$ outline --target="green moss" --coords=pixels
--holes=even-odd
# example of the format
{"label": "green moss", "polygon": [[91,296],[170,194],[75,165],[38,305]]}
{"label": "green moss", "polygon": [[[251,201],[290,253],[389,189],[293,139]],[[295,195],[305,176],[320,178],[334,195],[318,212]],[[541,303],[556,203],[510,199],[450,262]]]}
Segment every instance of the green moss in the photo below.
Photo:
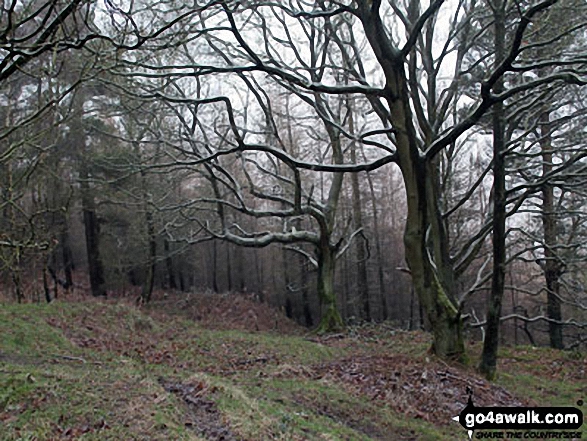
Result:
{"label": "green moss", "polygon": [[319,324],[315,332],[318,334],[330,333],[335,332],[339,332],[344,329],[344,324],[336,306],[334,302],[329,304],[322,316]]}

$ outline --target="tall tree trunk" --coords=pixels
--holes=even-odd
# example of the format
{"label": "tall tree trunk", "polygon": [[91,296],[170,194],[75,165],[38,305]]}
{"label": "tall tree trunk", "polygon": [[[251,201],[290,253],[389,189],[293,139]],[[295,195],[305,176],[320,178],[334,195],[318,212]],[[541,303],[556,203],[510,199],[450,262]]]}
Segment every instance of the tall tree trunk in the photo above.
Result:
{"label": "tall tree trunk", "polygon": [[186,292],[188,288],[190,288],[194,285],[193,274],[193,272],[190,276],[186,284],[186,278],[184,272],[184,270],[181,265],[180,265],[177,272],[179,281],[179,288],[182,292]]}
{"label": "tall tree trunk", "polygon": [[[63,189],[62,180],[58,178],[54,180],[52,184],[53,192],[53,206],[61,208],[55,214],[55,222],[59,227],[59,250],[61,253],[61,258],[63,265],[65,280],[62,284],[63,288],[67,291],[73,287],[73,272],[74,268],[73,255],[70,244],[68,220],[68,204],[63,204]],[[57,251],[53,255],[52,264],[48,268],[50,271],[52,266],[56,274],[58,271],[58,267]],[[57,284],[57,275],[51,274]],[[53,165],[58,168],[58,162]]]}
{"label": "tall tree trunk", "polygon": [[288,251],[283,247],[281,251],[282,263],[282,267],[283,275],[285,283],[285,297],[283,306],[287,317],[289,318],[293,318],[293,303],[291,297],[291,291],[292,293],[291,284],[291,279],[290,274],[288,270],[288,257],[287,255]]}
{"label": "tall tree trunk", "polygon": [[83,219],[85,235],[90,281],[92,295],[95,297],[107,296],[105,287],[104,270],[99,248],[100,232],[100,227],[98,218],[96,214],[94,199],[89,186],[88,178],[89,178],[86,165],[82,164],[80,176],[81,180],[80,184],[81,192]]}
{"label": "tall tree trunk", "polygon": [[[560,323],[562,316],[560,294],[560,278],[562,266],[554,249],[557,242],[557,229],[556,210],[554,198],[554,188],[547,180],[542,186],[542,220],[544,232],[544,251],[545,261],[543,267],[547,293],[547,317]],[[548,112],[544,112],[540,119],[540,141],[542,157],[542,176],[548,175],[553,170],[553,162],[550,117]],[[549,326],[550,346],[557,349],[564,349],[562,324],[550,321]]]}
{"label": "tall tree trunk", "polygon": [[100,225],[96,210],[94,196],[90,187],[89,179],[90,175],[88,167],[89,156],[89,152],[86,145],[86,138],[83,125],[83,91],[74,97],[74,104],[75,116],[72,122],[72,128],[71,132],[72,142],[77,146],[79,166],[80,189],[82,206],[83,220],[85,235],[91,290],[93,297],[100,297],[108,295],[105,288],[104,270],[99,248],[100,236]]}
{"label": "tall tree trunk", "polygon": [[[16,219],[16,208],[13,202],[15,195],[13,169],[12,162],[8,160],[0,162],[0,187],[1,195],[0,204],[3,208],[2,216],[0,219],[0,227],[3,234],[13,235],[17,235],[19,230]],[[15,300],[20,304],[24,299],[22,292],[20,275],[21,247],[17,245],[11,250],[8,251],[12,253],[8,258],[8,267],[13,284]],[[12,107],[8,105],[5,109],[5,119],[4,124],[6,128],[12,126]],[[7,138],[0,146],[0,152],[4,153],[4,147],[10,145],[11,139]],[[19,238],[16,236],[14,241],[18,242]],[[8,85],[10,94],[12,87]]]}
{"label": "tall tree trunk", "polygon": [[[168,285],[169,289],[173,290],[177,289],[176,277],[174,269],[173,260],[170,249],[170,243],[166,238],[164,241],[164,247],[167,276]],[[181,282],[181,277],[180,280]]]}
{"label": "tall tree trunk", "polygon": [[384,321],[389,318],[388,306],[384,280],[383,257],[381,242],[381,238],[378,212],[377,207],[377,202],[372,178],[368,172],[367,175],[367,179],[370,191],[371,207],[373,215],[373,236],[375,244],[375,248],[377,263],[377,277],[378,283],[381,313],[381,319]]}
{"label": "tall tree trunk", "polygon": [[61,233],[61,247],[64,270],[65,280],[64,289],[67,290],[71,289],[73,286],[73,271],[74,269],[73,254],[71,250],[69,238],[69,234],[67,220],[64,213],[64,218],[63,229]]}
{"label": "tall tree trunk", "polygon": [[[479,369],[489,380],[494,379],[496,372],[501,312],[504,291],[506,254],[505,242],[506,230],[505,146],[505,118],[503,102],[499,102],[494,106],[492,116],[493,140],[493,230],[492,236],[493,262],[492,284],[488,306],[486,322],[486,331],[481,360]],[[505,1],[500,0],[495,2],[494,11],[494,19],[495,35],[494,39],[495,51],[495,66],[499,64],[504,57],[505,49]],[[502,93],[504,87],[502,79],[495,84],[495,94]]]}
{"label": "tall tree trunk", "polygon": [[14,289],[14,295],[17,303],[22,303],[24,300],[24,295],[22,291],[21,276],[20,277],[21,269],[20,267],[21,263],[21,258],[20,256],[21,252],[21,248],[17,245],[14,250],[15,256],[13,260],[13,266],[10,271]]}
{"label": "tall tree trunk", "polygon": [[[307,258],[300,254],[298,258],[300,273],[301,296],[304,322],[305,326],[309,328],[314,327],[314,321],[310,301],[308,285],[309,287],[308,268],[308,262]],[[295,222],[296,229],[300,231],[302,230],[302,221],[298,218]]]}
{"label": "tall tree trunk", "polygon": [[342,285],[338,292],[340,296],[340,313],[344,323],[348,323],[350,317],[356,318],[355,302],[355,298],[350,296],[349,289],[352,285],[351,277],[349,277],[351,272],[349,268],[349,257],[347,253],[342,259]]}
{"label": "tall tree trunk", "polygon": [[304,257],[301,257],[302,261],[301,265],[302,271],[301,277],[302,293],[302,305],[303,309],[304,321],[306,327],[310,328],[314,326],[314,318],[313,318],[308,287],[308,276],[307,267],[308,265]]}
{"label": "tall tree trunk", "polygon": [[[332,180],[322,215],[314,217],[319,224],[320,234],[319,242],[317,246],[318,268],[318,294],[323,311],[321,320],[318,328],[318,332],[326,332],[340,329],[343,324],[337,305],[334,284],[334,278],[336,262],[336,246],[331,245],[332,233],[334,228],[336,216],[344,179],[344,173],[336,172],[332,174]],[[332,160],[334,164],[343,164],[344,158],[339,129],[327,121],[325,127],[328,134],[332,151]],[[323,114],[327,114],[325,98],[315,92],[314,96],[316,104]]]}
{"label": "tall tree trunk", "polygon": [[[445,228],[438,205],[437,182],[438,178],[436,164],[423,158],[415,141],[416,137],[412,123],[407,117],[409,110],[407,97],[404,102],[406,107],[391,100],[393,120],[405,122],[404,128],[397,131],[399,162],[405,184],[407,200],[407,215],[404,239],[406,260],[411,272],[413,286],[425,315],[426,323],[433,334],[433,350],[439,357],[464,360],[465,350],[462,329],[462,320],[454,296],[454,276],[452,264],[448,256],[448,247]],[[404,72],[398,72],[403,85],[401,93],[407,93]]]}
{"label": "tall tree trunk", "polygon": [[414,118],[410,104],[410,93],[405,68],[405,56],[396,48],[385,34],[379,11],[380,2],[359,2],[359,15],[367,38],[385,74],[385,86],[386,98],[394,131],[399,166],[404,180],[407,203],[407,217],[404,238],[406,261],[411,271],[413,285],[422,306],[425,311],[427,321],[433,333],[433,350],[439,357],[460,359],[464,358],[465,350],[462,332],[462,320],[454,296],[454,273],[452,263],[449,258],[447,236],[438,204],[438,178],[435,164],[427,157],[423,155],[414,124]]}
{"label": "tall tree trunk", "polygon": [[86,240],[86,250],[88,258],[88,270],[90,274],[90,285],[93,297],[106,297],[106,292],[104,276],[104,268],[100,254],[100,222],[96,213],[96,205],[90,187],[88,170],[83,157],[80,169],[80,185],[82,204],[82,210],[84,222],[84,228]]}
{"label": "tall tree trunk", "polygon": [[47,267],[46,263],[43,267],[42,273],[43,281],[43,286],[45,297],[46,302],[49,303],[52,301],[48,280],[47,274],[48,270],[47,271]]}
{"label": "tall tree trunk", "polygon": [[[5,219],[10,219],[9,223],[9,227],[12,234],[17,234],[18,229],[16,217],[16,210],[15,205],[11,203],[14,199],[14,192],[12,167],[9,162],[6,167],[7,184],[5,189],[3,190],[4,196],[2,201],[5,208]],[[20,303],[24,300],[21,284],[21,256],[22,250],[21,246],[17,245],[12,249],[12,256],[9,257],[9,268],[14,289],[14,296],[17,302]]]}
{"label": "tall tree trunk", "polygon": [[226,248],[226,266],[227,284],[227,288],[228,292],[232,292],[233,290],[233,281],[232,276],[233,278],[232,269],[231,247],[230,243],[226,242],[225,245],[226,245],[225,250]]}
{"label": "tall tree trunk", "polygon": [[220,292],[219,291],[218,280],[218,276],[217,253],[217,241],[213,239],[212,244],[212,275],[213,291],[216,293]]}
{"label": "tall tree trunk", "polygon": [[260,257],[262,250],[254,250],[253,254],[254,258],[255,278],[256,287],[257,293],[260,297],[262,295],[263,287],[264,287],[263,282],[263,263]]}
{"label": "tall tree trunk", "polygon": [[143,303],[148,303],[151,299],[154,286],[154,282],[156,267],[156,258],[157,250],[155,229],[153,217],[150,207],[146,206],[145,217],[147,231],[148,251],[148,255],[145,280],[142,288],[141,299]]}
{"label": "tall tree trunk", "polygon": [[244,261],[244,248],[239,246],[235,248],[234,256],[235,266],[235,271],[237,279],[236,285],[238,292],[245,293],[247,290],[245,278]]}
{"label": "tall tree trunk", "polygon": [[[366,321],[372,321],[370,303],[365,244],[357,238],[355,241],[355,250],[357,269],[357,290],[362,303],[362,319]],[[351,173],[352,200],[352,212],[354,228],[356,230],[363,229],[362,204],[360,191],[358,173]],[[352,107],[349,102],[349,132],[354,135],[354,127]],[[353,141],[350,147],[351,163],[357,164],[356,151],[356,146]]]}

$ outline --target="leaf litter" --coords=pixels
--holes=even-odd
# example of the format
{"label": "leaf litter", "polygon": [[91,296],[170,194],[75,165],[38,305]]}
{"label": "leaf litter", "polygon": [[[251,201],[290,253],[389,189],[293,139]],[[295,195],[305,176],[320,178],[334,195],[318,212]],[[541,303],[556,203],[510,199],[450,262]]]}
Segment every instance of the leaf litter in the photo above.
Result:
{"label": "leaf litter", "polygon": [[[246,376],[308,380],[335,384],[351,395],[379,406],[388,407],[407,418],[425,421],[437,427],[453,424],[451,419],[463,409],[468,399],[467,388],[472,389],[476,406],[501,406],[546,405],[517,396],[500,386],[488,382],[474,372],[473,368],[444,362],[428,354],[425,349],[429,344],[429,336],[423,332],[395,330],[386,324],[353,328],[347,333],[321,336],[307,335],[306,339],[315,345],[334,348],[336,354],[329,360],[316,363],[299,363],[293,358],[283,359],[283,353],[274,353],[270,346],[261,347],[257,351],[247,350],[235,343],[216,345],[213,350],[195,347],[182,333],[184,328],[159,326],[170,321],[170,316],[181,314],[205,327],[216,329],[234,329],[252,333],[278,329],[281,335],[301,335],[300,328],[292,324],[280,329],[274,324],[286,322],[285,316],[276,321],[278,311],[254,312],[268,308],[249,296],[239,297],[238,302],[230,302],[225,298],[215,301],[206,295],[203,300],[193,300],[189,305],[173,300],[161,300],[156,309],[143,308],[141,314],[146,313],[150,319],[134,320],[141,325],[112,327],[112,317],[106,323],[100,308],[112,315],[111,306],[99,304],[71,317],[51,317],[47,323],[59,328],[78,346],[140,359],[146,363],[173,367],[176,373],[196,368],[200,371],[240,381]],[[247,439],[233,431],[214,401],[217,391],[202,383],[178,380],[160,379],[161,387],[183,400],[187,409],[186,427],[197,432],[207,439],[220,440]],[[293,402],[306,407],[319,415],[327,416],[375,439],[385,439],[386,430],[372,424],[361,416],[361,409],[350,413],[328,403],[320,402],[303,394],[292,398]],[[195,366],[193,360],[186,360],[183,352],[187,349],[213,361],[209,365]],[[550,357],[547,371],[555,378],[560,370],[556,357]],[[128,322],[127,308],[116,308],[120,323]],[[212,317],[237,317],[224,323],[211,325]],[[507,370],[518,363],[510,358],[503,358],[503,367]],[[581,357],[575,364],[585,367],[585,359]],[[542,366],[533,366],[532,370],[539,373]],[[540,365],[541,360],[534,359],[532,363]],[[404,439],[418,439],[407,435]]]}

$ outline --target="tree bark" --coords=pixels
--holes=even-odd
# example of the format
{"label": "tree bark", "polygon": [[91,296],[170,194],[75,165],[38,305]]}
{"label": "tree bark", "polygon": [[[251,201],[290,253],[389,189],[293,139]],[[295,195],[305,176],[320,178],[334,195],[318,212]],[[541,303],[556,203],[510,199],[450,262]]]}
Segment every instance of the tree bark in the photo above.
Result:
{"label": "tree bark", "polygon": [[[545,261],[543,266],[547,295],[547,317],[560,323],[562,316],[560,294],[560,278],[563,267],[554,249],[557,242],[557,228],[556,211],[553,186],[547,180],[542,186],[542,220],[544,232],[544,251]],[[553,170],[553,162],[550,117],[548,112],[544,112],[540,118],[540,142],[542,157],[542,173],[544,177]],[[557,349],[564,349],[562,324],[550,321],[549,326],[550,346]]]}
{"label": "tree bark", "polygon": [[234,256],[235,276],[237,277],[237,281],[235,283],[237,291],[243,293],[247,291],[247,287],[246,285],[244,263],[245,263],[244,252],[243,247],[236,247],[234,251]]}
{"label": "tree bark", "polygon": [[[493,255],[493,267],[491,291],[488,303],[486,332],[479,371],[490,380],[495,379],[497,364],[497,353],[499,345],[499,338],[500,322],[505,280],[506,250],[505,244],[506,234],[506,223],[505,150],[506,146],[505,135],[505,117],[504,106],[502,102],[498,102],[493,108],[492,119],[493,141],[493,221],[492,243]],[[495,66],[502,61],[505,51],[505,1],[499,0],[494,7],[494,20],[495,34],[494,38],[495,52]],[[494,88],[496,94],[502,93],[504,87],[503,80],[499,79]]]}
{"label": "tree bark", "polygon": [[74,269],[73,254],[71,250],[69,235],[69,230],[66,211],[60,211],[59,218],[60,230],[60,247],[65,279],[63,286],[63,288],[67,291],[73,287],[73,271]]}
{"label": "tree bark", "polygon": [[398,161],[405,185],[407,204],[407,217],[404,238],[406,260],[411,272],[414,289],[425,312],[427,322],[433,333],[433,350],[439,357],[464,360],[465,350],[462,329],[462,319],[453,295],[454,285],[454,274],[453,267],[448,255],[448,247],[444,225],[438,205],[437,178],[435,163],[421,153],[410,103],[410,92],[405,70],[405,57],[386,36],[379,12],[379,7],[375,7],[375,2],[360,2],[359,9],[360,17],[368,40],[385,75],[386,83],[385,87],[386,97],[394,130]]}
{"label": "tree bark", "polygon": [[373,215],[373,237],[375,244],[375,248],[377,263],[377,275],[379,291],[381,314],[381,320],[386,321],[389,317],[387,297],[384,280],[383,258],[379,221],[379,217],[377,209],[377,203],[373,181],[369,173],[367,173],[367,178],[370,190],[371,208]]}
{"label": "tree bark", "polygon": [[[99,297],[107,295],[105,287],[104,271],[99,249],[99,242],[100,230],[99,221],[96,214],[94,201],[91,195],[86,194],[82,199],[82,206],[85,234],[90,280],[91,289],[93,297]],[[89,191],[86,185],[83,192]]]}
{"label": "tree bark", "polygon": [[172,291],[177,289],[176,277],[173,264],[173,258],[170,251],[170,246],[169,242],[166,238],[164,241],[164,248],[167,273],[168,286]]}
{"label": "tree bark", "polygon": [[[301,296],[304,321],[306,327],[310,328],[314,326],[314,321],[310,302],[308,286],[309,286],[308,273],[308,263],[307,258],[300,254],[298,257],[300,272]],[[302,231],[302,223],[300,219],[296,219],[295,224],[297,230]]]}
{"label": "tree bark", "polygon": [[104,270],[99,248],[100,234],[100,227],[99,220],[96,214],[95,203],[89,184],[89,175],[86,164],[84,163],[85,159],[82,158],[80,177],[80,183],[82,206],[83,219],[85,234],[89,274],[90,278],[91,292],[94,297],[106,297],[107,293],[105,287]]}
{"label": "tree bark", "polygon": [[226,242],[225,244],[226,258],[226,260],[227,291],[231,292],[233,291],[232,266],[231,251],[231,247],[230,243]]}
{"label": "tree bark", "polygon": [[[327,201],[321,216],[314,216],[319,225],[320,233],[316,252],[318,264],[318,295],[322,309],[322,316],[317,332],[326,332],[337,331],[343,327],[343,322],[337,307],[336,295],[334,285],[334,279],[337,247],[331,244],[332,237],[338,205],[343,186],[344,173],[336,172],[332,174],[332,181],[328,193]],[[324,126],[328,134],[332,150],[332,156],[334,164],[342,164],[344,160],[339,130],[328,123]],[[326,105],[324,99],[318,94],[314,94],[318,108],[324,110]]]}
{"label": "tree bark", "polygon": [[[357,270],[357,291],[362,303],[362,319],[366,321],[372,321],[370,303],[365,244],[357,238],[355,241],[355,251]],[[355,231],[363,229],[362,204],[360,191],[358,173],[351,173],[352,200],[352,208],[353,224]],[[349,132],[354,135],[353,111],[352,106],[349,105]],[[351,163],[357,164],[356,151],[356,146],[352,141],[350,149]]]}
{"label": "tree bark", "polygon": [[302,275],[301,273],[302,295],[302,305],[303,309],[304,321],[306,327],[310,328],[314,326],[314,319],[312,314],[312,310],[310,300],[308,286],[307,263],[304,257],[301,257],[302,261],[301,264]]}
{"label": "tree bark", "polygon": [[284,309],[287,317],[291,319],[293,316],[293,303],[291,297],[291,282],[292,284],[290,274],[288,270],[288,257],[287,255],[288,251],[283,247],[281,251],[282,264],[282,268],[285,285],[284,302]]}
{"label": "tree bark", "polygon": [[[42,273],[43,281],[43,286],[45,297],[46,302],[49,303],[52,301],[47,274],[48,270],[47,269],[47,265],[45,265],[44,264]],[[57,285],[55,281],[55,286]]]}
{"label": "tree bark", "polygon": [[[426,316],[426,321],[434,336],[433,349],[434,353],[443,358],[464,360],[465,351],[462,330],[462,319],[453,295],[454,285],[454,276],[452,264],[448,256],[448,247],[445,228],[438,206],[437,177],[436,165],[422,157],[415,142],[416,137],[411,120],[407,116],[410,112],[407,98],[403,100],[390,101],[394,121],[403,122],[403,126],[398,123],[398,145],[399,163],[405,184],[407,200],[407,216],[404,237],[406,260],[412,275],[413,286]],[[407,93],[404,72],[397,72],[396,84],[401,86],[402,95]]]}
{"label": "tree bark", "polygon": [[335,264],[335,253],[330,244],[328,238],[322,237],[320,245],[317,251],[318,257],[318,295],[322,309],[322,315],[320,323],[317,329],[318,333],[338,331],[343,327],[343,323],[336,304],[336,294],[334,288]]}
{"label": "tree bark", "polygon": [[148,255],[145,280],[142,288],[141,299],[143,303],[148,303],[150,302],[154,286],[154,282],[156,267],[156,258],[157,250],[155,230],[153,216],[148,205],[145,212],[145,219],[147,230],[148,251]]}
{"label": "tree bark", "polygon": [[217,241],[213,239],[212,244],[212,287],[214,292],[217,293],[219,292],[218,280],[218,276],[217,253]]}
{"label": "tree bark", "polygon": [[107,293],[105,287],[104,270],[99,248],[100,236],[100,225],[96,210],[94,196],[89,181],[90,175],[88,167],[89,153],[86,144],[86,139],[83,124],[83,91],[74,98],[75,117],[72,123],[72,127],[71,134],[73,143],[77,145],[79,154],[78,158],[80,170],[79,172],[81,197],[84,228],[91,289],[93,297],[106,297]]}

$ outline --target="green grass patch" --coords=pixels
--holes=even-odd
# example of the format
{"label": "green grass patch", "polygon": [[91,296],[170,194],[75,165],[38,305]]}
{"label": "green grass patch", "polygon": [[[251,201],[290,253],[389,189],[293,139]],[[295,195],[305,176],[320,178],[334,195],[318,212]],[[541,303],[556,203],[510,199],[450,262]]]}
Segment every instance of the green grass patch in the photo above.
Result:
{"label": "green grass patch", "polygon": [[23,305],[1,304],[0,309],[0,357],[2,353],[20,354],[34,357],[43,354],[65,350],[73,350],[72,346],[62,333],[47,324],[44,317],[55,309],[50,305]]}
{"label": "green grass patch", "polygon": [[[95,440],[147,439],[152,440],[193,440],[214,439],[214,433],[225,430],[242,441],[275,440],[418,440],[463,439],[467,434],[440,409],[420,413],[427,387],[438,387],[435,397],[452,387],[453,406],[469,383],[478,388],[481,381],[472,368],[443,364],[427,353],[431,338],[425,333],[393,330],[389,325],[355,327],[345,334],[318,337],[269,333],[205,329],[184,317],[153,313],[122,303],[88,301],[45,305],[2,304],[0,316],[0,440],[66,439]],[[518,399],[530,399],[538,405],[575,405],[578,399],[584,399],[585,354],[523,347],[501,349],[498,383]],[[373,392],[381,379],[383,391],[395,384],[399,392],[374,396]],[[478,344],[470,352],[476,358]],[[486,383],[484,391],[494,387]],[[396,409],[407,409],[408,415]]]}
{"label": "green grass patch", "polygon": [[496,383],[502,385],[519,396],[525,398],[529,398],[541,406],[575,406],[578,399],[585,400],[586,387],[585,354],[577,351],[561,351],[548,348],[537,348],[525,346],[505,347],[500,352],[500,368]]}
{"label": "green grass patch", "polygon": [[[231,399],[222,402],[221,406],[228,415],[233,415],[245,428],[249,439],[262,439],[270,434],[269,439],[276,439],[379,440],[390,439],[390,434],[394,433],[394,439],[414,439],[429,440],[448,439],[461,429],[451,430],[446,427],[437,427],[423,420],[407,419],[383,403],[349,393],[336,384],[326,381],[298,378],[284,379],[267,378],[263,379],[251,379],[245,387],[249,403],[253,399],[254,406],[242,401]],[[264,417],[261,423],[246,410],[252,408]]]}
{"label": "green grass patch", "polygon": [[180,405],[174,397],[165,392],[155,379],[143,375],[138,368],[131,363],[93,365],[64,360],[33,366],[19,365],[10,367],[5,364],[0,367],[0,394],[3,406],[0,412],[4,433],[0,439],[82,439],[86,440],[155,439],[193,439],[185,428]]}

